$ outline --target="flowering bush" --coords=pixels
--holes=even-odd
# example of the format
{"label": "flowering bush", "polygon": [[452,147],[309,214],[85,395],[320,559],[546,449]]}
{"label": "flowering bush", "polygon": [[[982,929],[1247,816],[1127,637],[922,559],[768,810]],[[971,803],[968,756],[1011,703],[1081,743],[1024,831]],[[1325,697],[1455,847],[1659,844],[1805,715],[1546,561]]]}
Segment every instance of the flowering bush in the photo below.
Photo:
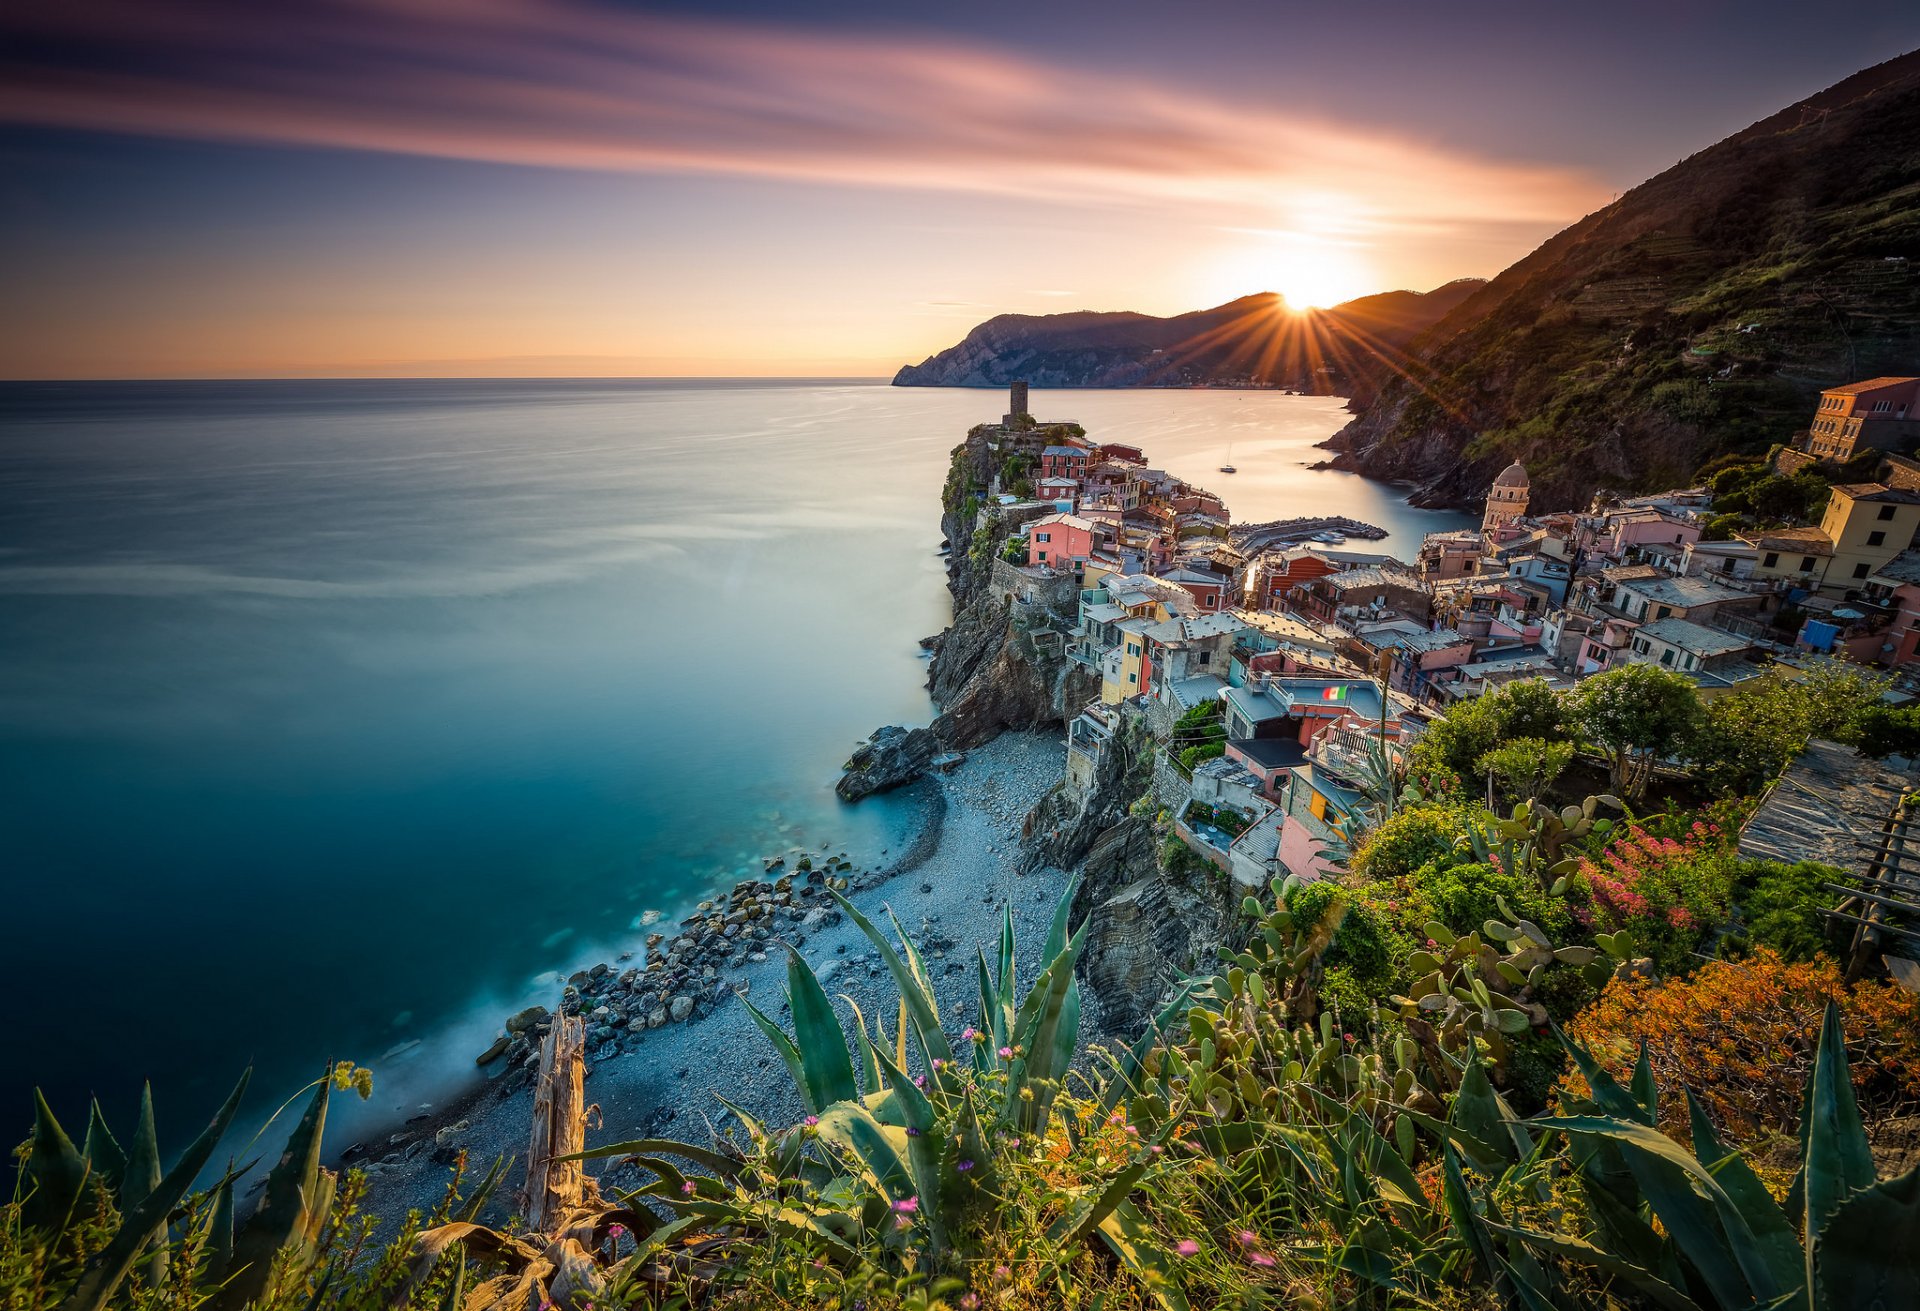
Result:
{"label": "flowering bush", "polygon": [[1598,857],[1582,860],[1578,881],[1588,900],[1577,913],[1590,928],[1624,934],[1631,954],[1651,957],[1662,975],[1686,972],[1701,938],[1725,919],[1735,879],[1736,862],[1716,825],[1696,820],[1682,838],[1662,837],[1637,824],[1608,844]]}
{"label": "flowering bush", "polygon": [[[1642,1042],[1661,1087],[1691,1087],[1726,1137],[1745,1145],[1769,1133],[1792,1133],[1799,1122],[1803,1089],[1811,1073],[1823,1011],[1829,998],[1840,1004],[1855,1090],[1863,1114],[1870,1122],[1920,1098],[1920,999],[1891,985],[1866,980],[1849,988],[1830,959],[1792,965],[1764,947],[1744,961],[1707,963],[1690,980],[1616,981],[1568,1026],[1568,1032],[1623,1082],[1629,1078]],[[1675,1097],[1661,1100],[1661,1127],[1682,1141],[1690,1141],[1685,1100]],[[1561,1086],[1584,1095],[1584,1079],[1569,1073]]]}

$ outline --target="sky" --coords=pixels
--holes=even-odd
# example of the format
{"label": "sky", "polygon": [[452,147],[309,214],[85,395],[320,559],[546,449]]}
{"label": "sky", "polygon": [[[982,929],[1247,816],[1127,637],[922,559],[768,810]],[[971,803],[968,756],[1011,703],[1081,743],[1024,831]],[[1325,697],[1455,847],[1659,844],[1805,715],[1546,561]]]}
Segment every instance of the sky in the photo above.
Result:
{"label": "sky", "polygon": [[1107,308],[1172,314],[1270,290],[1300,306],[1496,273],[1559,229],[1677,160],[1853,72],[1920,46],[1920,5],[1901,3],[1346,1],[880,3],[876,0],[647,4],[594,0],[68,0],[0,9],[0,377],[517,376],[880,376],[945,347],[990,315]]}

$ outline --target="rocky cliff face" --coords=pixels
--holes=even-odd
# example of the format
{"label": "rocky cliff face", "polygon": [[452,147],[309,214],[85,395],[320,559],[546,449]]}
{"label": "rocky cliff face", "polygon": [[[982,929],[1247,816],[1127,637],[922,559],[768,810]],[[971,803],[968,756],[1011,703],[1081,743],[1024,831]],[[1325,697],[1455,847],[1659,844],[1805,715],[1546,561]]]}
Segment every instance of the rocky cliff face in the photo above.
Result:
{"label": "rocky cliff face", "polygon": [[1236,898],[1225,881],[1211,875],[1181,876],[1162,867],[1160,839],[1150,815],[1132,813],[1136,803],[1150,794],[1158,744],[1141,716],[1129,715],[1110,740],[1082,798],[1059,786],[1030,811],[1023,830],[1023,855],[1028,867],[1078,868],[1082,875],[1072,914],[1088,926],[1078,973],[1093,1002],[1089,1020],[1099,1032],[1111,1036],[1135,1036],[1154,1017],[1169,989],[1196,966],[1204,967],[1227,927]]}
{"label": "rocky cliff face", "polygon": [[1597,489],[1636,491],[1685,484],[1701,464],[1726,451],[1759,451],[1806,426],[1820,388],[1877,375],[1910,375],[1920,354],[1920,96],[1920,51],[1864,71],[1677,164],[1554,237],[1471,296],[1410,345],[1405,369],[1331,442],[1337,467],[1419,484],[1415,505],[1475,506],[1496,472],[1516,458],[1528,467],[1537,511],[1581,507]]}

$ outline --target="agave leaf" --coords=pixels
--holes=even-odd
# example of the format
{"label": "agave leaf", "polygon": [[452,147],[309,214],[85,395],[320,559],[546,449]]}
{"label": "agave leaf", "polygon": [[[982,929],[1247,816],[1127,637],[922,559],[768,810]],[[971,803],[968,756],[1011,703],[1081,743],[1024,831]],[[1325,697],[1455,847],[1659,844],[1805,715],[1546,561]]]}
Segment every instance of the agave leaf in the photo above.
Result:
{"label": "agave leaf", "polygon": [[743,995],[739,997],[739,1001],[752,1020],[778,1052],[787,1068],[793,1084],[808,1112],[817,1114],[823,1107],[813,1099],[813,1080],[809,1078],[806,1061],[798,1047],[779,1025],[761,1011]]}
{"label": "agave leaf", "polygon": [[[131,1213],[159,1186],[162,1174],[150,1083],[143,1085],[135,1133],[129,1148],[119,1194],[119,1206],[122,1214]],[[149,1288],[159,1288],[165,1279],[168,1261],[166,1224],[164,1220],[149,1235],[151,1245],[142,1264],[142,1275]]]}
{"label": "agave leaf", "polygon": [[927,1223],[929,1236],[936,1250],[945,1247],[944,1219],[937,1201],[944,1192],[940,1168],[940,1139],[935,1135],[936,1117],[932,1104],[903,1068],[880,1056],[896,1096],[896,1107],[905,1120],[907,1162],[920,1203],[920,1213]]}
{"label": "agave leaf", "polygon": [[1098,1225],[1098,1232],[1120,1262],[1147,1290],[1163,1311],[1189,1311],[1189,1304],[1181,1291],[1178,1261],[1154,1241],[1152,1228],[1129,1201],[1121,1200]]}
{"label": "agave leaf", "polygon": [[96,1098],[90,1104],[89,1121],[81,1152],[93,1176],[111,1190],[118,1191],[126,1166],[126,1155],[106,1123],[98,1102]]}
{"label": "agave leaf", "polygon": [[815,1107],[858,1097],[846,1035],[816,975],[796,950],[788,948],[788,991],[796,1047],[801,1051],[810,1100]]}
{"label": "agave leaf", "polygon": [[1774,1298],[1784,1291],[1775,1281],[1753,1230],[1718,1181],[1700,1162],[1652,1126],[1603,1117],[1573,1116],[1538,1120],[1540,1126],[1606,1138],[1620,1146],[1645,1199],[1678,1248],[1722,1306],[1742,1306]]}
{"label": "agave leaf", "polygon": [[913,1174],[904,1157],[910,1140],[903,1129],[882,1125],[867,1108],[856,1103],[840,1103],[826,1109],[818,1118],[817,1131],[821,1140],[841,1150],[849,1162],[875,1191],[891,1204],[916,1195]]}
{"label": "agave leaf", "polygon": [[89,1175],[88,1164],[54,1116],[43,1095],[35,1089],[36,1120],[25,1172],[31,1187],[22,1203],[22,1219],[27,1226],[57,1233],[64,1229],[87,1183]]}
{"label": "agave leaf", "polygon": [[233,1311],[262,1299],[272,1275],[275,1256],[284,1248],[295,1246],[297,1239],[311,1227],[310,1207],[321,1200],[320,1159],[331,1081],[323,1075],[273,1169],[269,1170],[260,1203],[235,1236],[232,1277],[208,1302],[209,1311]]}
{"label": "agave leaf", "polygon": [[1491,1146],[1498,1154],[1495,1159],[1478,1159],[1475,1163],[1483,1168],[1502,1169],[1515,1163],[1532,1150],[1533,1139],[1492,1086],[1480,1061],[1469,1060],[1449,1113],[1448,1124],[1461,1130],[1467,1135],[1466,1141]]}
{"label": "agave leaf", "polygon": [[[1804,1177],[1805,1210],[1803,1228],[1810,1249],[1818,1244],[1834,1212],[1850,1194],[1875,1186],[1876,1172],[1852,1089],[1838,1006],[1829,1001],[1820,1033],[1810,1101],[1810,1121],[1806,1129]],[[1813,1284],[1811,1257],[1807,1266],[1807,1283]]]}
{"label": "agave leaf", "polygon": [[1650,1125],[1645,1104],[1621,1086],[1587,1050],[1556,1026],[1555,1033],[1589,1086],[1592,1102],[1605,1114]]}
{"label": "agave leaf", "polygon": [[1650,1271],[1587,1241],[1562,1235],[1510,1227],[1488,1220],[1485,1224],[1489,1230],[1575,1263],[1590,1266],[1627,1281],[1651,1301],[1672,1311],[1701,1311],[1697,1303]]}
{"label": "agave leaf", "polygon": [[1015,1008],[1015,999],[1017,988],[1014,926],[1011,916],[1011,902],[1003,907],[1003,917],[999,942],[997,984],[995,991],[998,1001],[999,1024],[993,1030],[1004,1044],[1004,1036]]}
{"label": "agave leaf", "polygon": [[96,1311],[105,1306],[133,1265],[146,1238],[186,1194],[228,1128],[249,1082],[250,1069],[241,1078],[210,1124],[136,1210],[123,1218],[121,1229],[93,1263],[57,1311]]}
{"label": "agave leaf", "polygon": [[1110,1114],[1124,1096],[1140,1092],[1138,1081],[1147,1056],[1164,1038],[1190,1003],[1197,981],[1189,978],[1177,987],[1171,1000],[1154,1018],[1148,1027],[1113,1065],[1113,1075],[1105,1081],[1100,1102],[1100,1113],[1103,1118]]}
{"label": "agave leaf", "polygon": [[1151,1167],[1152,1159],[1142,1159],[1131,1164],[1113,1175],[1097,1193],[1091,1191],[1079,1199],[1049,1227],[1047,1241],[1056,1261],[1070,1260],[1098,1225],[1114,1212]]}
{"label": "agave leaf", "polygon": [[1022,1005],[1015,1025],[1018,1052],[1009,1071],[1008,1097],[1017,1098],[1016,1120],[1023,1133],[1032,1133],[1047,1122],[1054,1095],[1076,1048],[1079,1005],[1074,969],[1087,932],[1085,925],[1050,962]]}
{"label": "agave leaf", "polygon": [[1726,1150],[1718,1140],[1701,1104],[1689,1088],[1686,1092],[1695,1157],[1710,1171],[1752,1228],[1759,1248],[1770,1269],[1775,1283],[1782,1288],[1802,1287],[1804,1280],[1804,1258],[1801,1244],[1785,1212],[1739,1153]]}
{"label": "agave leaf", "polygon": [[977,981],[980,997],[977,1031],[991,1035],[991,1044],[973,1044],[973,1064],[976,1069],[983,1073],[991,1067],[986,1055],[988,1050],[1005,1044],[999,1024],[1001,1012],[996,988],[992,981],[984,951],[978,953]]}
{"label": "agave leaf", "polygon": [[1855,1193],[1839,1204],[1813,1248],[1811,1263],[1820,1307],[1838,1311],[1842,1308],[1920,1306],[1920,1266],[1911,1257],[1920,1247],[1920,1167]]}
{"label": "agave leaf", "polygon": [[839,906],[872,942],[894,978],[902,999],[910,1011],[916,1035],[929,1066],[935,1058],[948,1062],[954,1060],[951,1048],[941,1027],[936,1003],[931,998],[930,990],[923,989],[908,964],[871,922],[848,899],[836,892],[830,892]]}
{"label": "agave leaf", "polygon": [[1658,1124],[1658,1105],[1657,1088],[1650,1062],[1648,1046],[1644,1040],[1640,1044],[1632,1077],[1628,1088],[1635,1101],[1644,1108],[1646,1124]]}
{"label": "agave leaf", "polygon": [[1466,1244],[1470,1253],[1486,1279],[1491,1283],[1500,1267],[1483,1220],[1476,1211],[1452,1142],[1448,1141],[1443,1146],[1443,1200],[1455,1232]]}
{"label": "agave leaf", "polygon": [[663,1155],[677,1156],[693,1162],[721,1179],[731,1180],[738,1176],[744,1165],[742,1161],[720,1152],[675,1140],[648,1138],[607,1145],[556,1159],[568,1161],[598,1159],[614,1156]]}
{"label": "agave leaf", "polygon": [[871,1096],[881,1090],[881,1078],[878,1065],[871,1054],[876,1041],[883,1042],[885,1036],[883,1031],[875,1038],[870,1036],[864,1016],[856,1001],[848,994],[841,994],[841,999],[847,1003],[854,1017],[856,1028],[856,1048],[861,1060],[861,1096]]}
{"label": "agave leaf", "polygon": [[209,1222],[207,1242],[207,1280],[216,1284],[224,1281],[231,1267],[234,1238],[234,1191],[235,1171],[230,1159],[227,1171],[214,1191],[214,1205]]}

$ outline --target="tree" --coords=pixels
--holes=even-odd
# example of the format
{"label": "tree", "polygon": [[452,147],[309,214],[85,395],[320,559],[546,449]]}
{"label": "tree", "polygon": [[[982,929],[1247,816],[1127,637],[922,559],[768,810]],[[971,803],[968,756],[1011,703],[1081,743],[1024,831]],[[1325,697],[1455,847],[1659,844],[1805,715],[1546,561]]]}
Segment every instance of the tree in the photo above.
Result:
{"label": "tree", "polygon": [[1549,742],[1537,737],[1523,737],[1513,739],[1482,755],[1475,765],[1479,772],[1493,775],[1514,801],[1535,802],[1567,768],[1574,754],[1573,744],[1565,742]]}
{"label": "tree", "polygon": [[1754,792],[1775,778],[1814,736],[1849,742],[1859,741],[1863,719],[1878,702],[1890,680],[1839,660],[1825,660],[1795,671],[1777,667],[1704,705],[1700,727],[1688,753],[1698,763],[1709,786],[1728,796]]}
{"label": "tree", "polygon": [[1858,724],[1858,747],[1863,754],[1876,758],[1894,754],[1909,756],[1920,755],[1920,709],[1877,706],[1864,713]]}
{"label": "tree", "polygon": [[1643,795],[1656,761],[1676,754],[1692,740],[1700,717],[1699,700],[1693,683],[1683,675],[1653,665],[1631,664],[1592,677],[1573,690],[1568,707],[1582,736],[1609,756],[1611,783],[1616,794],[1635,800]]}
{"label": "tree", "polygon": [[1566,708],[1560,696],[1543,680],[1531,679],[1506,684],[1475,700],[1457,705],[1429,727],[1416,749],[1418,769],[1434,763],[1467,778],[1475,775],[1482,757],[1508,740],[1521,737],[1560,742],[1569,738]]}

